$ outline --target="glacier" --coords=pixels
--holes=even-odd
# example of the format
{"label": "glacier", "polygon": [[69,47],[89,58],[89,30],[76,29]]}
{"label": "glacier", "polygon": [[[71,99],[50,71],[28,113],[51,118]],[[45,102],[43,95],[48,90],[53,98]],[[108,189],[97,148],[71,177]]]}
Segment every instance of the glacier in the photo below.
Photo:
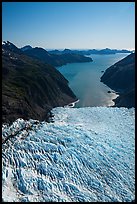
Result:
{"label": "glacier", "polygon": [[2,127],[2,137],[3,141],[2,148],[2,197],[4,202],[91,202],[132,202],[135,198],[135,108],[128,109],[123,107],[119,108],[109,107],[86,107],[82,108],[58,107],[52,110],[53,116],[53,122],[48,123],[31,120],[26,121],[22,119],[17,119],[12,125],[4,124]]}

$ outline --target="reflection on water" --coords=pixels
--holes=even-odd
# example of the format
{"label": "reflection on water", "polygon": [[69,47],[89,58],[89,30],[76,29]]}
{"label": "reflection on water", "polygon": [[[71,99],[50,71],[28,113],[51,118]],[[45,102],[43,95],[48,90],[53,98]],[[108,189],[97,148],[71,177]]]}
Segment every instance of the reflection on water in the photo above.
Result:
{"label": "reflection on water", "polygon": [[[89,55],[93,58],[93,62],[81,63],[74,63],[68,64],[58,68],[59,71],[68,79],[70,87],[78,98],[79,100],[75,107],[84,107],[91,106],[89,107],[96,106],[110,106],[114,105],[114,103],[111,99],[115,99],[118,95],[113,92],[115,91],[112,90],[107,86],[101,82],[100,83],[100,78],[103,74],[102,70],[103,71],[104,71],[113,64],[127,56],[129,54],[121,53],[120,54],[106,55]],[[112,91],[109,94],[108,91]]]}

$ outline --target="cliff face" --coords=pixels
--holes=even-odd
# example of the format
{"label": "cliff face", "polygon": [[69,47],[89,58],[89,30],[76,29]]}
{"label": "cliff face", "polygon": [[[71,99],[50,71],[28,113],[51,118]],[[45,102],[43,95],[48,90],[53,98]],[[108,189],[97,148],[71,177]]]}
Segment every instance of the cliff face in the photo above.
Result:
{"label": "cliff face", "polygon": [[131,107],[135,107],[135,53],[132,53],[123,59],[113,65],[107,69],[101,78],[101,81],[107,85],[114,90],[118,92],[120,96],[116,99],[114,100],[115,102],[115,106],[121,107],[122,106],[130,108]]}
{"label": "cliff face", "polygon": [[18,118],[29,119],[29,118],[41,120],[47,120],[50,112],[51,108],[59,106],[63,106],[75,101],[76,97],[68,86],[68,81],[53,67],[27,56],[19,49],[11,43],[5,43],[2,47],[2,122],[12,122]]}

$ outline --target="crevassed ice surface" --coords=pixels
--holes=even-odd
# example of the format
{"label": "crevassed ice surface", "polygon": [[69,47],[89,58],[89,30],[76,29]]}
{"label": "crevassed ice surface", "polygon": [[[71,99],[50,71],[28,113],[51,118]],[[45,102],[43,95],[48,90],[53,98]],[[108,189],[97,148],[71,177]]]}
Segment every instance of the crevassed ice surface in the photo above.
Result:
{"label": "crevassed ice surface", "polygon": [[[54,117],[54,123],[49,123],[43,122],[39,125],[35,125],[33,129],[27,132],[21,130],[15,137],[8,140],[2,147],[2,192],[3,200],[12,202],[16,201],[23,202],[44,202],[53,201],[57,202],[74,201],[78,201],[97,202],[102,201],[112,202],[116,201],[129,202],[135,199],[135,137],[134,126],[135,128],[134,108],[129,109],[125,108],[89,107],[88,107],[86,108],[57,108],[53,109]],[[33,124],[34,120],[26,121],[19,119],[10,126],[3,126],[3,136],[10,134],[21,128],[26,124]]]}

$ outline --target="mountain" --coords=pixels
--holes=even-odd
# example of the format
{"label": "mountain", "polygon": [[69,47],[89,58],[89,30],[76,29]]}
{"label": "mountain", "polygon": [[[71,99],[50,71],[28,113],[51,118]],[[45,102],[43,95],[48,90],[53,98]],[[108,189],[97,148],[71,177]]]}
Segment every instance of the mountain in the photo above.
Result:
{"label": "mountain", "polygon": [[62,54],[66,54],[71,53],[73,52],[69,49],[67,49],[65,48],[62,52]]}
{"label": "mountain", "polygon": [[135,51],[136,50],[129,51],[125,49],[121,49],[123,50],[118,50],[119,53],[134,53]]}
{"label": "mountain", "polygon": [[122,106],[129,107],[127,108],[134,107],[135,107],[135,53],[132,53],[123,59],[113,65],[107,69],[104,73],[101,78],[101,81],[107,85],[112,89],[118,92],[119,92],[120,96],[114,100],[115,102],[115,106],[121,107]]}
{"label": "mountain", "polygon": [[99,50],[98,49],[98,54],[116,54],[117,52],[117,51],[112,49],[106,48],[105,49]]}
{"label": "mountain", "polygon": [[124,49],[120,50],[114,49],[104,48],[106,49],[97,50],[97,49],[81,50],[75,50],[65,49],[62,51],[56,50],[52,50],[48,52],[52,54],[56,54],[60,55],[64,53],[69,53],[84,55],[98,54],[105,55],[111,54],[122,53],[132,53],[135,51],[123,50]]}
{"label": "mountain", "polygon": [[2,44],[2,49],[3,53],[6,52],[10,54],[10,52],[13,52],[19,54],[23,52],[19,49],[12,43],[8,41],[7,42],[3,41]]}
{"label": "mountain", "polygon": [[54,59],[53,55],[48,53],[45,49],[39,47],[35,47],[35,48],[30,49],[32,50],[28,49],[30,50],[26,50],[25,49],[24,54],[36,59],[38,59],[46,63],[51,64],[55,64],[53,63]]}
{"label": "mountain", "polygon": [[68,86],[68,82],[63,76],[60,72],[50,65],[43,63],[39,60],[26,56],[21,50],[11,43],[5,42],[2,46],[2,122],[12,122],[18,118],[29,119],[48,120],[50,111],[54,107],[59,106],[63,106],[75,101],[76,97]]}
{"label": "mountain", "polygon": [[21,48],[22,51],[28,50],[33,48],[29,45],[27,45]]}
{"label": "mountain", "polygon": [[62,52],[56,49],[54,50],[47,51],[51,54],[57,54],[55,55],[59,54],[62,54]]}
{"label": "mountain", "polygon": [[64,65],[68,63],[83,62],[90,62],[93,60],[89,57],[85,57],[85,56],[74,53],[69,53],[68,51],[64,51],[64,52],[58,55],[57,52],[59,51],[55,50],[54,54],[46,51],[45,49],[39,47],[35,47],[35,48],[24,50],[24,54],[25,54],[32,57],[36,59],[39,59],[45,63],[47,63],[54,66],[60,66]]}

